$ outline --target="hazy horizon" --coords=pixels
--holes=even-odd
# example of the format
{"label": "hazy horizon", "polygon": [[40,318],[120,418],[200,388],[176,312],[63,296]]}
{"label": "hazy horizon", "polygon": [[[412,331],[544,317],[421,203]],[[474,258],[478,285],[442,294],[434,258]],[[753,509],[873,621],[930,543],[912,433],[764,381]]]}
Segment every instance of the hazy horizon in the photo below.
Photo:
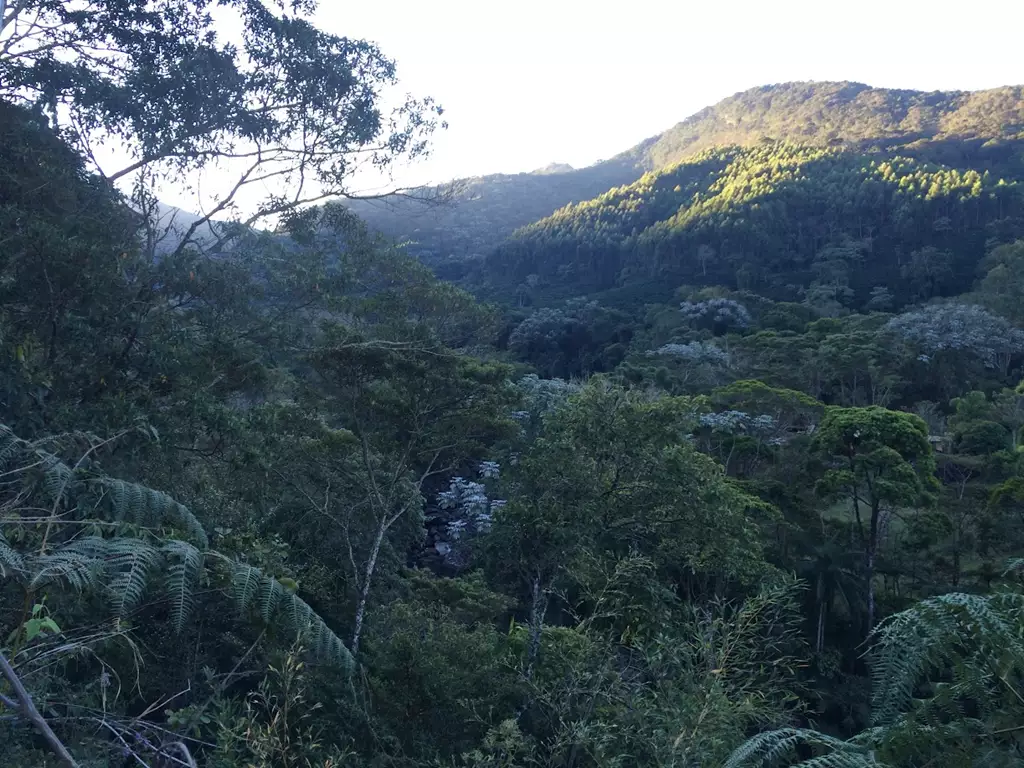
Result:
{"label": "hazy horizon", "polygon": [[975,2],[966,14],[962,3],[913,1],[823,5],[805,0],[786,0],[769,4],[741,1],[728,6],[658,0],[635,0],[627,6],[570,0],[524,0],[514,5],[451,0],[427,3],[397,0],[386,5],[322,5],[317,21],[330,32],[374,40],[397,64],[401,91],[434,96],[445,108],[450,127],[435,138],[433,157],[406,170],[396,182],[437,182],[460,177],[531,171],[556,162],[580,168],[612,156],[666,130],[701,109],[750,87],[792,81],[855,81],[878,87],[924,90],[976,90],[1024,83],[1024,59],[1019,58],[1017,36],[1024,23],[1024,3],[1001,0]]}
{"label": "hazy horizon", "polygon": [[[395,0],[388,4],[321,4],[315,23],[332,33],[373,41],[396,63],[399,85],[390,98],[431,96],[444,107],[449,127],[433,136],[431,157],[394,167],[389,178],[362,173],[353,179],[354,192],[369,193],[477,176],[530,172],[558,162],[581,168],[611,157],[665,131],[700,110],[747,88],[792,81],[856,81],[875,87],[932,91],[977,90],[1024,83],[1024,61],[1018,54],[1017,32],[1024,26],[1024,4],[1002,0],[978,0],[965,15],[959,2],[911,0],[895,3],[878,0],[828,7],[806,0],[783,0],[770,5],[741,0],[725,10],[708,4],[636,0],[626,7],[578,0],[523,0],[515,5],[464,0]],[[182,187],[168,187],[163,200],[195,211],[194,194]]]}

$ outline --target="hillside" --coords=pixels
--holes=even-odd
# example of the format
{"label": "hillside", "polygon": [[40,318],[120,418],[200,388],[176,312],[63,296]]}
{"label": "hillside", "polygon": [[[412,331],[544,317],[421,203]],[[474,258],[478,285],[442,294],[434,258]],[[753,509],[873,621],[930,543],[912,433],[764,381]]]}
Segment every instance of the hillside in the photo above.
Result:
{"label": "hillside", "polygon": [[[568,166],[554,164],[530,173],[489,175],[460,180],[454,183],[452,199],[444,204],[425,203],[415,199],[397,198],[349,201],[348,207],[366,221],[371,228],[401,241],[408,241],[408,251],[438,269],[441,276],[460,277],[464,269],[460,264],[482,256],[517,228],[542,218],[569,202],[590,199],[611,187],[631,182],[640,174],[631,163],[624,160],[599,164],[585,169],[572,169]],[[424,190],[423,197],[433,197],[437,190]]]}
{"label": "hillside", "polygon": [[872,89],[857,84],[775,85],[739,94],[698,114],[628,154],[640,166],[681,159],[590,200],[569,205],[511,235],[473,274],[474,283],[486,295],[527,304],[610,290],[663,299],[682,283],[749,290],[787,301],[808,300],[830,311],[865,308],[876,289],[888,291],[898,305],[969,288],[989,243],[1010,241],[1024,231],[1020,181],[1024,179],[1024,104],[1019,87],[975,93],[924,93]]}
{"label": "hillside", "polygon": [[626,162],[647,170],[657,170],[711,147],[729,145],[750,146],[764,139],[793,141],[818,146],[837,144],[860,146],[898,146],[924,140],[980,138],[991,139],[1020,137],[1024,130],[1024,97],[1020,85],[975,92],[927,92],[876,88],[853,82],[795,82],[760,87],[741,92],[695,114],[661,134],[614,158],[612,162]]}
{"label": "hillside", "polygon": [[741,92],[695,114],[674,127],[610,159],[587,168],[573,169],[557,164],[529,173],[511,175],[499,174],[461,180],[452,203],[437,207],[403,199],[350,202],[349,206],[379,232],[410,243],[409,251],[436,268],[442,276],[456,279],[464,275],[469,263],[492,249],[516,229],[547,216],[569,203],[590,200],[611,188],[635,182],[645,172],[660,170],[710,148],[730,145],[753,146],[765,140],[797,142],[813,146],[882,147],[918,151],[926,143],[933,158],[956,166],[974,158],[978,144],[1016,139],[1024,130],[1024,100],[1020,86],[972,93],[876,89],[862,84],[825,82],[770,85]]}

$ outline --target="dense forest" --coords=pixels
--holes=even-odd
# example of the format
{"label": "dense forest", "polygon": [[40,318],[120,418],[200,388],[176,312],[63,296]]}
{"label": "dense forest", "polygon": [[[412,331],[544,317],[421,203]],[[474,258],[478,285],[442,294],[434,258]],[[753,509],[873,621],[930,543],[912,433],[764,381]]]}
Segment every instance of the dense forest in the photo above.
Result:
{"label": "dense forest", "polygon": [[[210,0],[98,1],[77,7],[46,0],[0,7],[0,759],[4,765],[414,768],[1005,767],[1024,764],[1024,171],[1020,88],[961,95],[893,92],[846,84],[772,86],[735,96],[614,160],[622,174],[553,167],[512,182],[509,194],[447,213],[479,220],[446,243],[506,221],[473,246],[402,247],[358,217],[347,186],[365,157],[380,168],[424,153],[443,113],[430,99],[410,99],[388,114],[379,95],[396,80],[394,63],[371,43],[328,35],[310,22],[316,4],[220,3],[242,34],[238,46],[218,42]],[[211,207],[168,228],[158,190],[215,165],[231,176]],[[226,223],[240,190],[270,190],[253,211]],[[116,140],[126,161],[114,170],[95,148]],[[516,209],[525,183],[550,210]]]}

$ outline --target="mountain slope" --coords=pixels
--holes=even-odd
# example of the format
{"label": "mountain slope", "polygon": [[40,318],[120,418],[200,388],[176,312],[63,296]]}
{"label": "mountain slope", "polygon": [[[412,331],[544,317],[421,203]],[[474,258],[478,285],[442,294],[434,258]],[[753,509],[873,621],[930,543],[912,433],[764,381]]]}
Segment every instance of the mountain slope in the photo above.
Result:
{"label": "mountain slope", "polygon": [[[883,289],[897,305],[963,290],[973,282],[977,266],[991,244],[1024,236],[1024,178],[1014,158],[995,147],[995,158],[978,149],[981,167],[940,165],[902,152],[864,152],[786,143],[713,149],[583,203],[569,206],[520,231],[494,251],[475,276],[483,293],[527,303],[646,284],[670,293],[679,284],[729,286],[781,300],[807,300],[829,311],[864,308]],[[984,166],[1003,167],[1006,177]]]}
{"label": "mountain slope", "polygon": [[[668,130],[602,163],[573,171],[557,165],[526,174],[486,176],[463,180],[452,204],[433,208],[410,200],[354,201],[349,204],[371,227],[391,237],[411,241],[409,250],[449,278],[463,277],[468,263],[484,255],[515,230],[550,214],[569,203],[591,199],[614,187],[630,184],[646,172],[659,170],[714,146],[753,146],[765,140],[783,140],[818,146],[901,147],[910,153],[927,144],[930,158],[956,167],[975,165],[978,145],[1016,140],[1024,131],[1024,94],[1019,86],[976,92],[922,92],[871,88],[863,84],[825,82],[770,85],[741,92],[701,111]],[[997,160],[993,145],[988,159]]]}
{"label": "mountain slope", "polygon": [[[366,221],[369,226],[387,236],[409,242],[408,251],[438,270],[441,276],[455,278],[461,275],[460,263],[481,257],[517,228],[548,215],[570,201],[590,199],[611,187],[631,182],[641,174],[627,160],[599,164],[588,168],[567,170],[567,166],[552,165],[530,173],[514,174],[497,174],[455,181],[453,200],[444,204],[424,203],[414,199],[396,198],[348,201],[348,207]],[[432,198],[438,190],[423,190],[423,197]]]}

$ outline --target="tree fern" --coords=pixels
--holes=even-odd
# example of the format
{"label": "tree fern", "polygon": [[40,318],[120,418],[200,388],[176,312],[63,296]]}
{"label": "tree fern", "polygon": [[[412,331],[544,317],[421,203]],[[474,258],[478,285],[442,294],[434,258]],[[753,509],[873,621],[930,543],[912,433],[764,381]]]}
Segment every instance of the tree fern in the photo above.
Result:
{"label": "tree fern", "polygon": [[208,539],[202,525],[189,509],[172,498],[167,494],[135,483],[108,477],[93,478],[90,483],[101,487],[107,492],[113,515],[116,520],[126,520],[141,526],[154,528],[166,525],[182,530],[202,549],[208,548]]}
{"label": "tree fern", "polygon": [[[170,601],[170,619],[175,631],[182,631],[196,606],[196,593],[202,574],[210,564],[226,563],[230,593],[242,612],[257,609],[265,623],[278,622],[288,631],[308,634],[314,653],[350,671],[355,662],[343,642],[303,600],[276,580],[247,564],[239,563],[208,549],[208,535],[190,510],[165,493],[135,483],[96,474],[94,466],[80,460],[74,468],[45,447],[86,442],[90,453],[102,442],[93,436],[73,435],[57,440],[45,439],[30,443],[20,439],[7,427],[0,424],[0,466],[9,467],[20,462],[20,469],[10,470],[18,477],[12,485],[0,489],[16,521],[22,507],[37,521],[40,508],[53,512],[46,520],[46,537],[28,552],[19,552],[0,532],[0,577],[20,580],[29,591],[51,588],[81,591],[94,590],[105,595],[115,615],[124,616],[139,606],[148,591],[158,589]],[[128,522],[148,530],[144,536],[104,535],[80,536],[81,526],[66,526],[64,520],[73,514],[76,523]],[[160,538],[162,528],[186,533],[191,541]],[[223,574],[223,569],[214,569],[213,575]]]}
{"label": "tree fern", "polygon": [[[912,703],[915,688],[926,673],[956,666],[962,676],[957,682],[958,694],[970,693],[975,698],[989,695],[988,689],[996,679],[1014,667],[1020,672],[1024,663],[1024,647],[1021,618],[1024,614],[1024,595],[1013,592],[999,592],[988,596],[953,593],[929,599],[895,616],[876,630],[876,643],[873,649],[873,687],[872,706],[874,723],[883,726],[894,723]],[[941,698],[931,697],[941,704]]]}
{"label": "tree fern", "polygon": [[102,540],[97,537],[90,537],[72,543],[53,552],[31,558],[31,576],[28,584],[31,589],[38,589],[54,583],[66,585],[78,591],[94,588],[101,584],[104,562],[102,556]]}
{"label": "tree fern", "polygon": [[14,433],[10,428],[5,425],[0,424],[0,467],[5,467],[13,456],[22,448],[23,442]]}
{"label": "tree fern", "polygon": [[[1024,595],[1017,591],[1001,590],[989,595],[953,594],[927,599],[883,622],[872,634],[872,727],[850,741],[840,741],[814,731],[789,729],[757,735],[734,752],[727,767],[793,765],[809,768],[838,768],[878,764],[875,753],[894,764],[942,766],[1020,764],[1015,736],[1024,717],[1024,693],[1016,688],[1024,676]],[[802,762],[778,762],[792,757],[799,745],[826,751]]]}
{"label": "tree fern", "polygon": [[42,462],[43,485],[48,502],[56,507],[64,502],[75,483],[74,471],[56,455],[42,450],[35,451]]}
{"label": "tree fern", "polygon": [[[9,572],[23,572],[25,568],[24,560],[20,554],[9,544],[2,534],[0,534],[0,577],[6,578]],[[2,440],[2,434],[0,434],[0,440]]]}
{"label": "tree fern", "polygon": [[297,634],[308,633],[312,649],[317,657],[330,661],[349,671],[354,667],[354,659],[344,643],[303,600],[294,593],[284,588],[277,580],[267,576],[253,566],[238,562],[229,563],[234,594],[240,611],[258,610],[264,621],[268,623],[275,618],[288,630]]}
{"label": "tree fern", "polygon": [[141,602],[151,577],[161,563],[161,551],[139,539],[123,537],[107,540],[104,562],[106,573],[106,591],[116,616],[123,617]]}

